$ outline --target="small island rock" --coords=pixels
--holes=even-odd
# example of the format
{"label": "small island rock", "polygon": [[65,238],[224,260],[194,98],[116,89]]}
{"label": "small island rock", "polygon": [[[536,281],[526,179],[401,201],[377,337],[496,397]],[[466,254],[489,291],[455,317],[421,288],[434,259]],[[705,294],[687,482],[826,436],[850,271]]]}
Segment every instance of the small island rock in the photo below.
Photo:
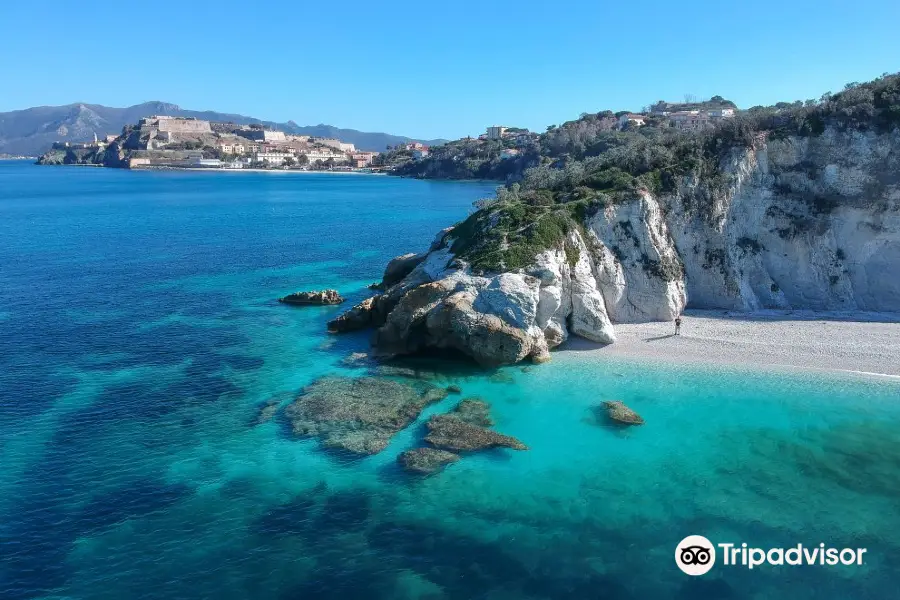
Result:
{"label": "small island rock", "polygon": [[432,448],[417,448],[415,449],[406,451],[398,456],[398,463],[406,470],[413,473],[425,475],[436,473],[449,464],[457,461],[461,458],[456,454],[443,450]]}
{"label": "small island rock", "polygon": [[426,424],[429,432],[425,438],[427,442],[436,448],[455,451],[476,451],[490,448],[505,447],[520,450],[528,450],[527,446],[519,440],[511,436],[503,435],[482,427],[468,423],[458,416],[450,414],[432,416]]}
{"label": "small island rock", "polygon": [[333,305],[342,303],[344,300],[336,290],[329,289],[318,291],[306,291],[293,293],[279,299],[279,302],[294,305]]}
{"label": "small island rock", "polygon": [[619,423],[630,425],[640,425],[644,424],[644,419],[634,411],[628,407],[621,401],[605,401],[602,405],[606,408],[608,417],[612,420]]}

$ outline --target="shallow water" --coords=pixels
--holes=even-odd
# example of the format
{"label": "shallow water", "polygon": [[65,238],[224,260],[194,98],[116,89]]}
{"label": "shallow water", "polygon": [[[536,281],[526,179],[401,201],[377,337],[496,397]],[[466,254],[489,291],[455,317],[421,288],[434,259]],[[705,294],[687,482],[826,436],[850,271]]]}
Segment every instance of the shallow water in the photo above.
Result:
{"label": "shallow water", "polygon": [[[594,361],[579,352],[556,353],[550,365],[485,372],[440,362],[439,385],[458,384],[464,392],[431,407],[380,454],[360,460],[322,451],[314,440],[296,440],[281,417],[253,427],[259,405],[274,397],[287,404],[300,388],[324,374],[364,374],[340,363],[349,353],[367,349],[367,335],[328,336],[323,325],[339,308],[291,308],[272,300],[297,289],[336,287],[353,301],[363,298],[390,256],[426,247],[436,231],[466,216],[471,201],[491,192],[491,185],[320,175],[157,173],[43,167],[0,161],[0,581],[0,598],[138,598],[892,598],[900,564],[900,477],[900,383],[885,379],[716,367],[687,369],[625,360]],[[498,431],[520,437],[531,449],[470,455],[433,478],[411,479],[395,467],[396,455],[419,442],[426,416],[449,410],[465,395],[489,399]],[[705,577],[689,578],[674,567],[674,545],[688,534],[763,547],[825,544],[869,548],[862,567],[717,568]],[[621,399],[647,419],[640,428],[611,428],[596,408],[603,399]]]}

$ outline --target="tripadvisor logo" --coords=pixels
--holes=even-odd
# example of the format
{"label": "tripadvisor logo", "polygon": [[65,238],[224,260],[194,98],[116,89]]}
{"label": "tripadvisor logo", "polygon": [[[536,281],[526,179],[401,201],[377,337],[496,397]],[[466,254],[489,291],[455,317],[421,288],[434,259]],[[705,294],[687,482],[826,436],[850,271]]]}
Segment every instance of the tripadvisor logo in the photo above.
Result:
{"label": "tripadvisor logo", "polygon": [[675,555],[676,563],[681,570],[689,575],[696,576],[705,574],[712,568],[716,560],[716,555],[714,546],[707,538],[697,535],[692,535],[683,539],[676,548]]}
{"label": "tripadvisor logo", "polygon": [[846,565],[862,565],[866,548],[845,548],[841,549],[826,547],[823,542],[817,546],[807,547],[801,544],[788,548],[776,548],[766,549],[750,547],[746,544],[720,543],[715,545],[703,536],[691,535],[682,540],[677,546],[675,552],[675,560],[678,567],[685,573],[692,576],[698,576],[709,572],[716,563],[717,549],[721,557],[723,566],[742,566],[751,570],[762,565],[790,566],[809,565],[835,566],[839,564]]}

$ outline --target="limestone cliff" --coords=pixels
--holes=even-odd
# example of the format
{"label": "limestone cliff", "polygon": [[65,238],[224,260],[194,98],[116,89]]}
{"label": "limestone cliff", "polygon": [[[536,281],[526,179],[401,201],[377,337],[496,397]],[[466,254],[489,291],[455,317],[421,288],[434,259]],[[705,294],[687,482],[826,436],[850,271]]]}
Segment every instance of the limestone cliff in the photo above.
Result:
{"label": "limestone cliff", "polygon": [[[765,308],[832,310],[900,311],[900,134],[829,130],[817,136],[774,139],[761,136],[753,147],[732,150],[721,160],[715,182],[689,176],[681,178],[673,194],[655,196],[645,189],[635,193],[630,200],[594,206],[578,214],[577,225],[527,260],[524,267],[493,272],[478,268],[458,243],[466,223],[441,233],[426,254],[403,257],[389,266],[386,292],[330,324],[335,331],[370,325],[378,326],[373,343],[382,354],[404,354],[430,347],[453,347],[486,364],[508,364],[527,358],[542,360],[571,333],[603,344],[615,342],[614,323],[672,319],[686,307],[750,310]],[[480,227],[501,227],[504,219],[497,205],[482,210]],[[489,248],[494,253],[509,252],[509,243]]]}

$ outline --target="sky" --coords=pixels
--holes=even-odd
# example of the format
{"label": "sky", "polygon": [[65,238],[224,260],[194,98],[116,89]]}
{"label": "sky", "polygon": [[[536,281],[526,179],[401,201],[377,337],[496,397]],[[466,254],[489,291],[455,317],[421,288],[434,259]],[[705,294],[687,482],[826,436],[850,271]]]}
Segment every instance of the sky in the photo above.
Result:
{"label": "sky", "polygon": [[657,100],[683,100],[687,93],[701,99],[719,94],[743,107],[819,97],[852,81],[865,81],[900,69],[900,0],[787,0],[656,2],[456,0],[449,2],[390,0],[383,2],[328,2],[199,0],[99,3],[46,0],[35,2],[0,1],[0,111],[77,102],[124,106],[155,100],[174,103],[186,109],[231,112],[279,122],[293,120],[301,125],[325,124],[427,139],[476,135],[495,123],[538,130],[598,110],[637,110]]}

